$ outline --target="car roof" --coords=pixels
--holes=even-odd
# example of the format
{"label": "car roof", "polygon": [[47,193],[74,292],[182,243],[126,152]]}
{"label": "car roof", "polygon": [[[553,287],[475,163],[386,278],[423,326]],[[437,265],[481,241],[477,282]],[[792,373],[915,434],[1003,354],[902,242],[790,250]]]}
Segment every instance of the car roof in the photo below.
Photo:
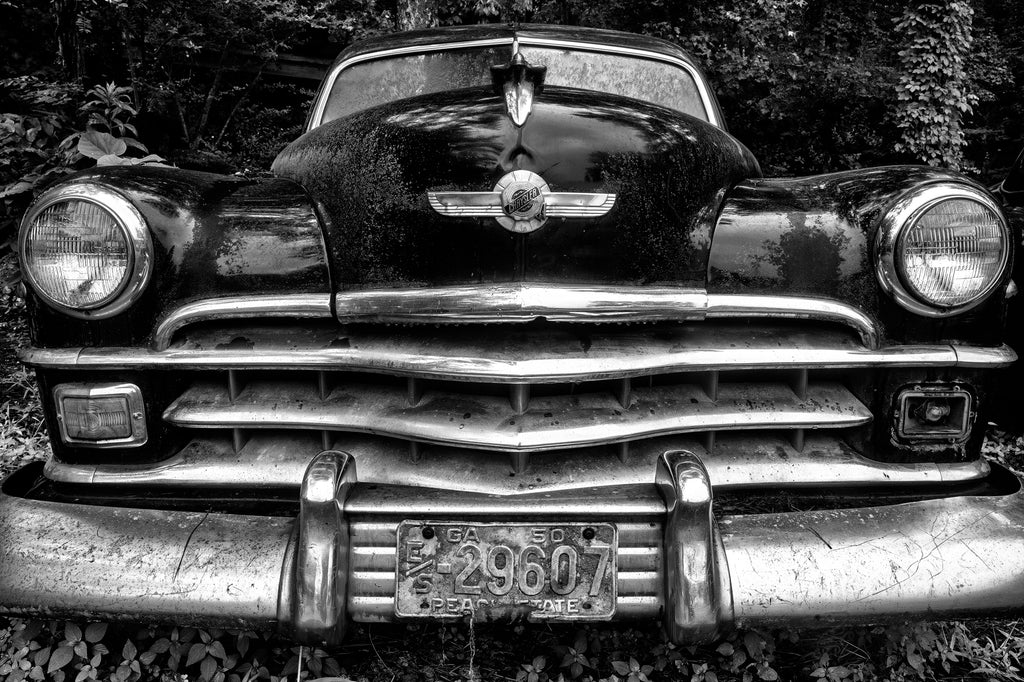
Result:
{"label": "car roof", "polygon": [[555,25],[523,24],[513,27],[506,24],[477,24],[431,28],[376,36],[359,41],[344,49],[335,61],[334,66],[352,58],[381,51],[468,41],[493,40],[525,38],[583,43],[648,51],[681,60],[696,68],[700,69],[690,54],[677,45],[663,39],[606,29]]}

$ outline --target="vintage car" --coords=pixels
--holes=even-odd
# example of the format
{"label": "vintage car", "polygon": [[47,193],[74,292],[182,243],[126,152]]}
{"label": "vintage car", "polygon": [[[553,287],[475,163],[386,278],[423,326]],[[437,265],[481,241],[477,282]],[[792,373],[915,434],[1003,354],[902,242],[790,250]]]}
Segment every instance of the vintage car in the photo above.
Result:
{"label": "vintage car", "polygon": [[11,474],[0,496],[0,602],[5,612],[278,629],[300,641],[338,643],[352,622],[440,619],[585,621],[661,619],[674,642],[704,641],[731,627],[993,614],[1024,607],[1024,496],[1016,476],[979,456],[993,385],[1016,357],[1001,338],[1016,228],[993,193],[964,176],[928,167],[896,166],[801,178],[765,179],[752,153],[728,133],[712,90],[690,56],[671,43],[623,33],[560,27],[490,25],[431,30],[368,40],[345,50],[325,77],[303,134],[275,159],[272,178],[255,180],[162,167],[99,168],[74,175],[43,194],[24,217],[19,244],[31,318],[32,344],[21,356],[38,374],[54,456]]}

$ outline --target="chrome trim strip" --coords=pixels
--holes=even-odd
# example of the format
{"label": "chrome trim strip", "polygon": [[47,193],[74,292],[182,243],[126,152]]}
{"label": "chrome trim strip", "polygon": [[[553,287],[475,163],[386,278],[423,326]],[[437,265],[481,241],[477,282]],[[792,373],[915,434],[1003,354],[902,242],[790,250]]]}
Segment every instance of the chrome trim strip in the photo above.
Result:
{"label": "chrome trim strip", "polygon": [[201,300],[186,304],[176,309],[159,322],[153,337],[152,348],[158,351],[168,348],[175,333],[186,326],[200,322],[229,319],[244,319],[273,317],[292,318],[329,318],[331,314],[331,294],[288,294],[286,295],[238,296]]}
{"label": "chrome trim strip", "polygon": [[729,294],[709,294],[699,288],[601,285],[570,286],[542,283],[448,286],[441,287],[338,292],[335,299],[337,318],[343,322],[475,322],[492,323],[529,321],[541,317],[552,321],[575,322],[643,322],[648,321],[741,318],[809,319],[841,323],[856,330],[869,350],[878,348],[880,335],[874,320],[858,309],[845,303],[820,298]]}
{"label": "chrome trim strip", "polygon": [[821,298],[734,294],[710,294],[707,296],[706,319],[739,318],[758,318],[803,319],[833,322],[843,324],[857,331],[866,347],[873,350],[879,348],[880,334],[874,321],[860,310],[848,304]]}
{"label": "chrome trim strip", "polygon": [[[413,462],[404,443],[371,435],[332,433],[331,447],[350,452],[356,460],[360,480],[364,483],[413,487],[448,492],[457,471],[460,491],[509,498],[512,506],[523,496],[559,494],[575,490],[651,484],[659,455],[666,450],[685,449],[697,454],[708,468],[715,491],[774,488],[833,488],[838,490],[849,487],[921,485],[964,482],[984,478],[990,470],[986,460],[950,463],[885,463],[863,457],[847,448],[838,436],[825,432],[809,432],[802,452],[795,449],[784,435],[738,433],[720,434],[710,454],[692,437],[663,437],[632,443],[628,460],[622,463],[613,448],[584,448],[532,457],[523,473],[512,477],[509,457],[458,448],[424,446],[419,460]],[[63,483],[150,487],[182,487],[193,488],[234,486],[239,488],[298,487],[309,462],[323,448],[319,432],[254,432],[241,451],[234,450],[229,435],[211,434],[209,438],[198,439],[167,460],[142,464],[70,464],[51,459],[45,465],[46,478]]]}
{"label": "chrome trim strip", "polygon": [[465,395],[428,391],[414,407],[409,405],[405,388],[353,384],[337,386],[328,397],[319,400],[315,384],[252,381],[233,401],[224,385],[194,384],[166,408],[163,420],[182,428],[305,429],[332,430],[378,434],[421,442],[506,452],[536,452],[590,446],[694,431],[805,428],[844,428],[867,424],[872,418],[870,411],[839,383],[823,382],[809,385],[805,400],[798,399],[787,384],[721,384],[717,400],[713,401],[695,384],[635,388],[630,409],[623,409],[614,395],[597,393],[534,398],[525,414],[517,414],[505,396]]}
{"label": "chrome trim strip", "polygon": [[441,323],[500,323],[527,322],[540,318],[560,322],[633,322],[663,320],[703,319],[706,295],[702,289],[671,287],[630,287],[599,285],[575,286],[523,283],[511,284],[476,285],[338,292],[335,297],[336,317],[342,322]]}
{"label": "chrome trim strip", "polygon": [[512,46],[517,39],[522,46],[554,47],[638,57],[668,63],[684,70],[693,78],[709,121],[713,125],[721,128],[721,122],[717,119],[707,83],[694,66],[674,56],[642,49],[559,39],[548,39],[517,34],[515,36],[467,41],[458,41],[428,45],[419,45],[388,49],[356,56],[345,60],[333,67],[325,77],[306,128],[307,132],[321,125],[326,105],[337,78],[344,69],[361,62],[403,55],[478,47],[506,45]]}
{"label": "chrome trim strip", "polygon": [[753,348],[731,352],[728,348],[700,350],[691,354],[615,357],[575,358],[544,357],[532,362],[435,354],[427,355],[388,354],[384,352],[362,352],[358,349],[327,348],[254,354],[243,350],[170,350],[158,352],[135,348],[24,349],[18,356],[31,367],[55,369],[255,369],[328,370],[362,371],[429,378],[502,383],[579,381],[618,378],[671,372],[744,369],[914,367],[968,367],[993,369],[1009,366],[1018,357],[1007,345],[993,348],[966,348],[956,345],[896,346],[871,351],[860,349],[839,349]]}
{"label": "chrome trim strip", "polygon": [[[904,195],[883,215],[874,246],[876,278],[884,291],[895,299],[899,305],[913,313],[930,318],[942,318],[960,314],[977,306],[990,296],[1005,276],[1012,248],[1010,231],[1001,207],[986,193],[971,186],[953,182],[942,182],[927,185],[911,191]],[[1000,221],[1004,244],[999,274],[973,299],[965,304],[949,307],[938,306],[926,303],[910,292],[899,272],[898,254],[903,236],[929,208],[942,201],[957,198],[971,200],[989,209]]]}
{"label": "chrome trim strip", "polygon": [[956,355],[956,366],[960,367],[983,368],[997,368],[1011,366],[1018,358],[1017,353],[1011,348],[1005,344],[999,347],[986,347],[954,344],[952,347]]}
{"label": "chrome trim strip", "polygon": [[[62,313],[76,318],[90,320],[107,319],[124,311],[136,302],[149,284],[154,268],[154,252],[148,224],[135,206],[119,192],[106,187],[85,182],[65,185],[43,195],[39,201],[31,207],[22,220],[18,238],[18,252],[25,278],[32,288],[46,304]],[[125,278],[118,289],[104,300],[85,308],[70,307],[46,295],[36,283],[26,253],[28,227],[42,211],[54,204],[73,200],[83,201],[97,205],[114,218],[124,235],[130,251],[129,263]]]}
{"label": "chrome trim strip", "polygon": [[[802,319],[838,322],[857,331],[868,350],[879,347],[879,332],[873,320],[857,308],[841,302],[807,297],[710,294],[699,288],[598,285],[569,286],[540,283],[519,283],[337,292],[334,296],[335,317],[341,322],[426,323],[520,323],[542,318],[557,322],[641,322],[739,318]],[[159,352],[168,348],[177,330],[202,321],[275,317],[292,318],[327,318],[331,316],[331,294],[294,294],[280,295],[223,297],[192,302],[173,311],[158,324],[151,347]]]}

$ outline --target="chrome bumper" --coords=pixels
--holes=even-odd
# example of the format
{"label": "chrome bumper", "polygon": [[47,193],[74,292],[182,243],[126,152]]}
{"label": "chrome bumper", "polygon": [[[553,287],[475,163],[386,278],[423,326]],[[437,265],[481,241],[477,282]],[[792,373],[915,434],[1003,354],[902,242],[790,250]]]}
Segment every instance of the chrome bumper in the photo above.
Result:
{"label": "chrome bumper", "polygon": [[[994,496],[959,496],[887,506],[802,512],[712,516],[709,474],[697,456],[684,451],[667,451],[658,462],[657,484],[544,495],[534,499],[358,484],[354,458],[328,450],[316,457],[303,478],[298,516],[286,517],[119,508],[29,499],[4,492],[0,502],[0,612],[57,616],[158,620],[226,627],[277,627],[301,640],[338,642],[348,622],[394,620],[395,527],[404,518],[513,520],[520,517],[611,521],[619,526],[620,555],[616,619],[663,619],[672,639],[682,642],[702,641],[731,626],[875,621],[902,616],[955,617],[1019,610],[1024,606],[1024,491]],[[603,503],[595,515],[593,500],[599,495]]]}

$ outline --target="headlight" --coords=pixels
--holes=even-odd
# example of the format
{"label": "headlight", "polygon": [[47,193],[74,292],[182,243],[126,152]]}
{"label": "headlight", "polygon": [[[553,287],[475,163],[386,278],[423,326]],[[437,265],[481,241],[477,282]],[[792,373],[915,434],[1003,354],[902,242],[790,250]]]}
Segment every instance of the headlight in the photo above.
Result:
{"label": "headlight", "polygon": [[1006,223],[997,205],[984,193],[969,186],[952,183],[942,183],[924,187],[903,197],[883,218],[876,248],[878,278],[883,288],[908,310],[925,316],[941,317],[960,313],[980,303],[997,287],[1005,273],[1009,257],[1010,237]]}
{"label": "headlight", "polygon": [[66,186],[44,196],[26,215],[22,224],[19,248],[24,275],[36,293],[51,306],[73,316],[94,319],[109,317],[121,312],[135,301],[148,282],[152,268],[152,245],[145,221],[132,204],[115,192],[96,186],[84,184]]}

